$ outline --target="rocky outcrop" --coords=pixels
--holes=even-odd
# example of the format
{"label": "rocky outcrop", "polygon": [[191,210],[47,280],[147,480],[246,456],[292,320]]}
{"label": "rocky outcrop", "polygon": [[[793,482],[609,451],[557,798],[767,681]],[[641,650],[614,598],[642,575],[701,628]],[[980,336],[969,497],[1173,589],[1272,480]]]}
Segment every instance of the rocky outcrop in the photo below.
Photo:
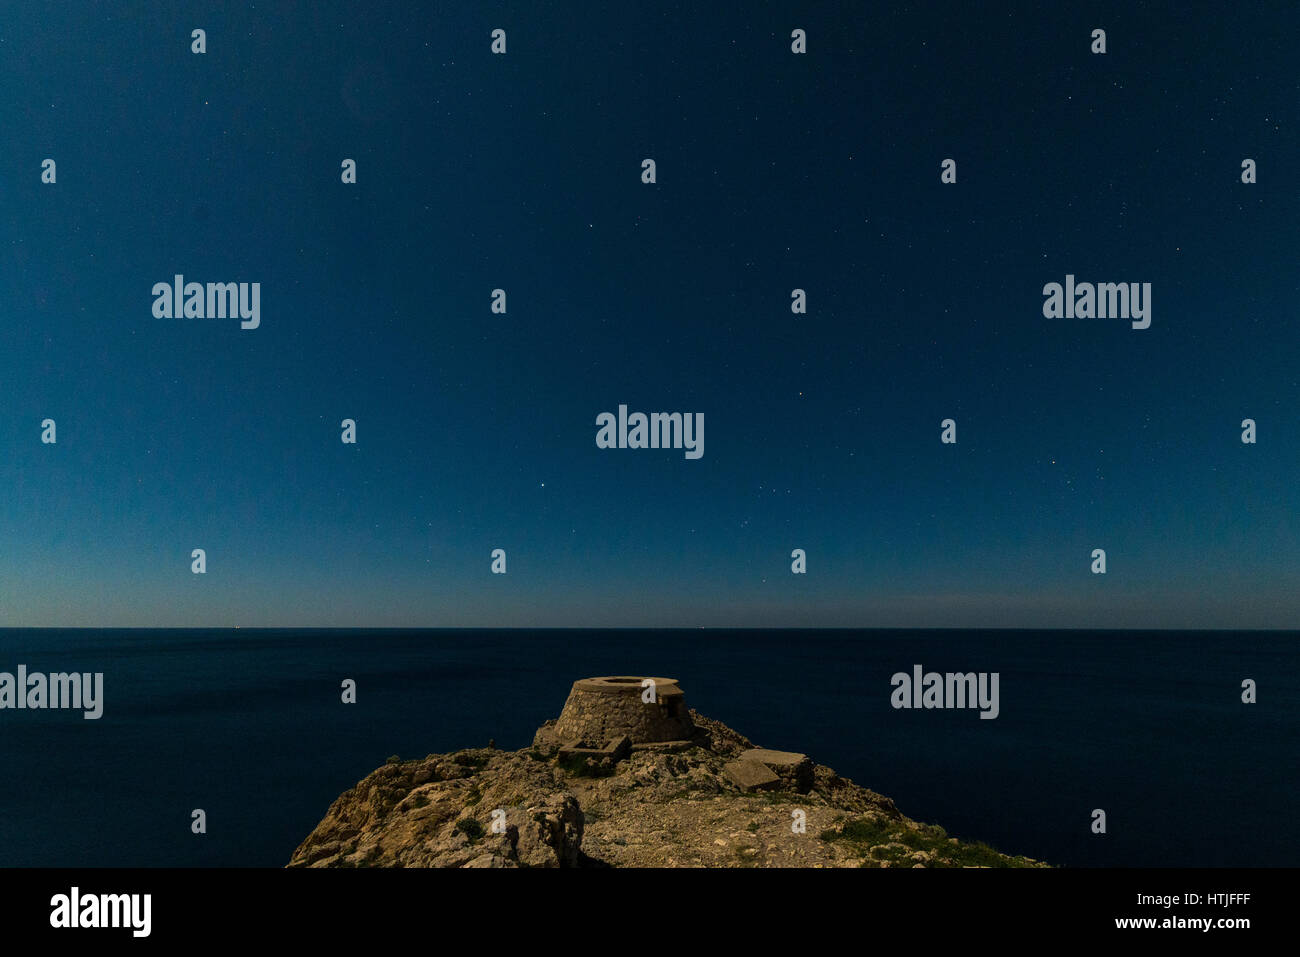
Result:
{"label": "rocky outcrop", "polygon": [[342,795],[290,858],[290,867],[395,867],[768,866],[839,867],[1044,866],[1028,858],[1006,856],[984,845],[951,839],[941,828],[920,824],[902,815],[890,799],[855,784],[800,753],[761,749],[724,724],[683,709],[671,717],[692,736],[664,742],[666,713],[640,724],[661,741],[634,741],[626,731],[637,716],[629,712],[611,722],[584,696],[581,721],[614,741],[560,739],[554,721],[543,726],[533,747],[511,753],[487,747],[405,761],[392,759]]}

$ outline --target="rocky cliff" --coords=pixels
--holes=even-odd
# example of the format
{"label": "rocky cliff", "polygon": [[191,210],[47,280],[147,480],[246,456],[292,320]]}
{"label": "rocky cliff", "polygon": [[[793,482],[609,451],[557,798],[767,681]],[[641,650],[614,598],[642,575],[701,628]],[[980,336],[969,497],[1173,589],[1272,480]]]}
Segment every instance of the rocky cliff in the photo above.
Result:
{"label": "rocky cliff", "polygon": [[[921,824],[902,815],[891,800],[843,778],[801,754],[760,749],[731,728],[686,709],[672,679],[609,679],[576,682],[564,713],[539,729],[532,748],[509,752],[489,747],[402,761],[394,757],[341,796],[293,854],[289,867],[755,867],[966,867],[1046,866],[1029,858],[1006,856],[985,845],[952,839],[939,827]],[[671,682],[654,723],[628,716],[628,694],[609,699],[613,716],[592,716],[602,700],[593,696],[594,682],[644,681]],[[634,740],[620,729],[633,718],[637,728],[654,727],[654,740]],[[609,740],[575,737],[592,726]]]}

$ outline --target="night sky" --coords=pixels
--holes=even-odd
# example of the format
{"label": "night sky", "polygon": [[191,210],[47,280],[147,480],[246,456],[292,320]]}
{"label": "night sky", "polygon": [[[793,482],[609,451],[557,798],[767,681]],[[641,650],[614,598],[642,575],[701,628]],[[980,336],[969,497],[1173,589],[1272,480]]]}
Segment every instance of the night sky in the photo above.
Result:
{"label": "night sky", "polygon": [[[1300,82],[1294,48],[1300,5],[1261,3],[1198,19],[1185,4],[985,5],[563,3],[46,5],[0,11],[0,626],[406,626],[1295,627],[1300,618]],[[596,416],[628,410],[705,413],[704,454],[596,447]],[[180,272],[191,282],[260,282],[262,320],[154,318],[152,287]],[[1150,329],[1119,319],[1045,319],[1043,285],[1076,281],[1152,283]],[[491,549],[506,549],[508,574],[491,574]],[[807,550],[807,575],[791,574],[792,549]],[[1090,573],[1092,549],[1106,549],[1107,575]],[[207,574],[191,574],[191,549],[206,549]],[[1258,444],[1242,444],[1242,419],[1257,420]],[[939,182],[943,159],[957,160],[957,184]],[[492,29],[507,30],[507,54],[490,52]],[[940,444],[941,420],[952,417],[958,444]],[[1092,29],[1106,29],[1107,53],[1090,53]],[[1257,161],[1258,183],[1241,183],[1242,159]],[[343,159],[357,160],[357,184],[340,182]],[[340,442],[342,419],[356,420],[357,444]],[[191,53],[192,29],[207,30],[207,53]],[[807,30],[808,53],[791,53],[793,29]],[[807,290],[807,314],[791,313],[793,289]],[[491,313],[494,288],[507,291],[507,314]],[[657,183],[641,183],[642,159],[655,159]],[[57,444],[41,443],[43,419],[57,422]],[[57,161],[57,183],[40,182],[45,158]]]}

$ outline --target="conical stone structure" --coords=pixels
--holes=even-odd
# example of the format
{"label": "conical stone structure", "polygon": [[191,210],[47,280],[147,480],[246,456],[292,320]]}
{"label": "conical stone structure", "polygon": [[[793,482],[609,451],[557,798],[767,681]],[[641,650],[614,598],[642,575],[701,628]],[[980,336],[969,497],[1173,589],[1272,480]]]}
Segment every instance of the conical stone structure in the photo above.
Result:
{"label": "conical stone structure", "polygon": [[684,694],[675,679],[658,677],[610,676],[575,680],[559,718],[548,722],[538,730],[534,740],[535,747],[591,756],[612,756],[615,760],[633,748],[689,746],[698,735],[685,704]]}

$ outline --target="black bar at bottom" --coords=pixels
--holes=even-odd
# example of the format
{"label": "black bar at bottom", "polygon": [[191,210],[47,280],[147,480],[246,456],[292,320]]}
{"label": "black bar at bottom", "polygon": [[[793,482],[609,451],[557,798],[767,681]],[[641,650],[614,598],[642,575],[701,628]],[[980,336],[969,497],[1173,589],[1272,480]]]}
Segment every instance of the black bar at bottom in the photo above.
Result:
{"label": "black bar at bottom", "polygon": [[[352,939],[375,945],[412,939],[452,944],[451,933],[466,932],[493,946],[517,940],[595,943],[603,933],[632,947],[643,933],[648,947],[658,938],[718,939],[767,945],[787,930],[794,938],[846,931],[862,942],[901,934],[922,944],[1016,938],[1025,933],[1047,941],[1105,938],[1180,942],[1198,938],[1226,944],[1281,933],[1293,922],[1296,869],[1006,870],[513,870],[15,869],[0,871],[0,924],[6,941],[65,938],[90,947],[115,939],[138,946],[276,941],[333,947]],[[115,927],[72,927],[86,923],[119,924]]]}

